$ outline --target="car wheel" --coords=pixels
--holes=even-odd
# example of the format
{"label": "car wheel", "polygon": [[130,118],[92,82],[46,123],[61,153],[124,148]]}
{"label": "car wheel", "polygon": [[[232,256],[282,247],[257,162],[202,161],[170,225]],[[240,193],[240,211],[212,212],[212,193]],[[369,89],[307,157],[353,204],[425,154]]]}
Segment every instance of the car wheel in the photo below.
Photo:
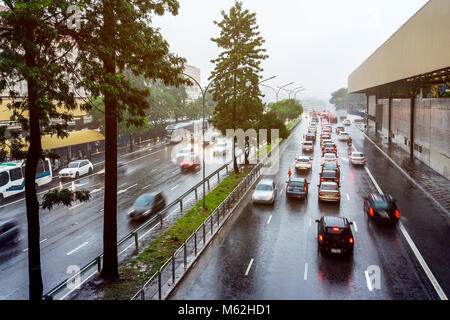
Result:
{"label": "car wheel", "polygon": [[75,176],[75,179],[79,179],[79,172],[77,172]]}
{"label": "car wheel", "polygon": [[3,203],[4,199],[3,193],[2,195],[0,192],[0,204]]}
{"label": "car wheel", "polygon": [[92,170],[93,172],[92,168],[89,168],[88,173],[89,175],[92,174]]}

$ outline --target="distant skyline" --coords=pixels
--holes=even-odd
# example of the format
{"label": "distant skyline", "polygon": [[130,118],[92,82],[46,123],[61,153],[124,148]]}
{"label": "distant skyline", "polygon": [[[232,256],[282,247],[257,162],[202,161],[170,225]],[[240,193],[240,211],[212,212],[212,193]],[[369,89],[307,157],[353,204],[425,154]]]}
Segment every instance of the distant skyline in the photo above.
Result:
{"label": "distant skyline", "polygon": [[[428,0],[344,0],[340,1],[330,0],[315,1],[283,0],[276,1],[266,0],[245,0],[242,5],[251,12],[256,12],[256,19],[262,36],[266,41],[263,47],[267,49],[268,59],[262,62],[263,78],[276,77],[265,84],[275,87],[292,82],[291,89],[301,86],[307,89],[297,94],[297,98],[314,97],[328,101],[332,92],[347,85],[347,77],[354,70],[425,4]],[[197,0],[193,1],[180,0],[179,16],[166,15],[162,17],[154,17],[152,23],[154,27],[158,27],[170,46],[171,51],[187,59],[187,63],[201,69],[202,85],[207,85],[210,73],[214,67],[210,62],[220,52],[210,38],[217,37],[220,31],[212,20],[221,21],[221,10],[229,11],[235,0]],[[263,101],[275,101],[275,95],[271,89],[260,87],[266,96]],[[287,93],[281,91],[280,99],[287,98]]]}

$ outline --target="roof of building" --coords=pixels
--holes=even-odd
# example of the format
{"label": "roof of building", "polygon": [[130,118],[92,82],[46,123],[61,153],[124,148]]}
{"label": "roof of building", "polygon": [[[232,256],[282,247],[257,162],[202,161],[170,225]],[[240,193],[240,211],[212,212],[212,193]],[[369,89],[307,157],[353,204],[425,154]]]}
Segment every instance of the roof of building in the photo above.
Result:
{"label": "roof of building", "polygon": [[103,134],[94,130],[83,130],[79,131],[68,132],[68,137],[64,138],[59,138],[55,135],[51,136],[50,135],[46,135],[41,138],[42,148],[43,150],[47,150],[60,148],[75,145],[92,142],[103,140],[105,139]]}
{"label": "roof of building", "polygon": [[430,0],[358,67],[348,76],[348,89],[349,93],[363,92],[367,89],[422,75],[423,80],[442,82],[449,81],[450,73],[450,41],[446,41],[450,32],[450,0]]}

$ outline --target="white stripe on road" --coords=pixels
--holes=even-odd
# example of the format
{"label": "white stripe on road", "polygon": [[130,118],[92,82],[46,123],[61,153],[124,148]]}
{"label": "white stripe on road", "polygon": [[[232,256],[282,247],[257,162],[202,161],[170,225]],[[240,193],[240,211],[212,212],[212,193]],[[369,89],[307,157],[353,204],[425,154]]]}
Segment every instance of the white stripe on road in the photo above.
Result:
{"label": "white stripe on road", "polygon": [[344,181],[344,176],[343,177],[342,175],[341,180]]}
{"label": "white stripe on road", "polygon": [[367,270],[364,271],[367,286],[370,292],[371,291],[373,290],[371,280],[370,278]]}
{"label": "white stripe on road", "polygon": [[308,268],[308,263],[305,263],[304,279],[306,282],[307,278]]}
{"label": "white stripe on road", "polygon": [[84,203],[79,203],[77,204],[72,206],[68,209],[70,210],[82,205]]}
{"label": "white stripe on road", "polygon": [[104,189],[102,188],[98,188],[100,189],[95,189],[91,191],[90,190],[90,194],[92,194],[100,191]]}
{"label": "white stripe on road", "polygon": [[[414,243],[405,228],[401,222],[399,222],[399,226],[402,233],[410,247],[420,264],[422,268],[426,274],[441,300],[448,300],[448,299],[444,292],[425,261]],[[380,194],[384,194],[377,183],[367,167],[365,168],[368,174]],[[366,274],[366,278],[369,276]]]}
{"label": "white stripe on road", "polygon": [[172,191],[178,187],[179,185],[178,184],[173,187],[169,189]]}
{"label": "white stripe on road", "polygon": [[272,218],[272,215],[270,215],[269,220],[268,218],[267,224],[269,224]]}
{"label": "white stripe on road", "polygon": [[282,194],[284,189],[282,188],[280,192],[280,196]]}
{"label": "white stripe on road", "polygon": [[[44,240],[40,240],[40,244],[48,240],[46,239],[42,239]],[[28,251],[28,248],[27,248],[22,251],[24,252]]]}
{"label": "white stripe on road", "polygon": [[356,232],[358,232],[356,221],[353,221],[353,225]]}
{"label": "white stripe on road", "polygon": [[66,255],[70,255],[83,247],[89,243],[87,242],[84,243],[78,247],[71,251],[66,254]]}
{"label": "white stripe on road", "polygon": [[250,262],[245,273],[245,276],[247,276],[253,263],[254,259],[252,258],[250,261]]}
{"label": "white stripe on road", "polygon": [[142,190],[143,190],[151,186],[151,184],[149,184],[143,187],[142,186]]}
{"label": "white stripe on road", "polygon": [[350,198],[348,192],[346,195],[348,201],[350,201]]}

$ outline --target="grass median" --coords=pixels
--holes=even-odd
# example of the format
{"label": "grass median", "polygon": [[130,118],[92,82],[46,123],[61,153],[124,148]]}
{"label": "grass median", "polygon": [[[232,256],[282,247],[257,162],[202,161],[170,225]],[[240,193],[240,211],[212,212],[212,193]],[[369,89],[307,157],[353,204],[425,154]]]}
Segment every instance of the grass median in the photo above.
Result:
{"label": "grass median", "polygon": [[207,210],[204,210],[200,201],[172,226],[154,240],[135,258],[122,265],[119,270],[120,275],[120,279],[114,282],[102,284],[98,289],[103,292],[101,299],[110,300],[121,300],[130,299],[161,267],[175,252],[185,241],[206,219],[232,191],[249,172],[252,169],[246,168],[243,172],[238,174],[232,173],[221,182],[217,187],[207,194],[205,198]]}

